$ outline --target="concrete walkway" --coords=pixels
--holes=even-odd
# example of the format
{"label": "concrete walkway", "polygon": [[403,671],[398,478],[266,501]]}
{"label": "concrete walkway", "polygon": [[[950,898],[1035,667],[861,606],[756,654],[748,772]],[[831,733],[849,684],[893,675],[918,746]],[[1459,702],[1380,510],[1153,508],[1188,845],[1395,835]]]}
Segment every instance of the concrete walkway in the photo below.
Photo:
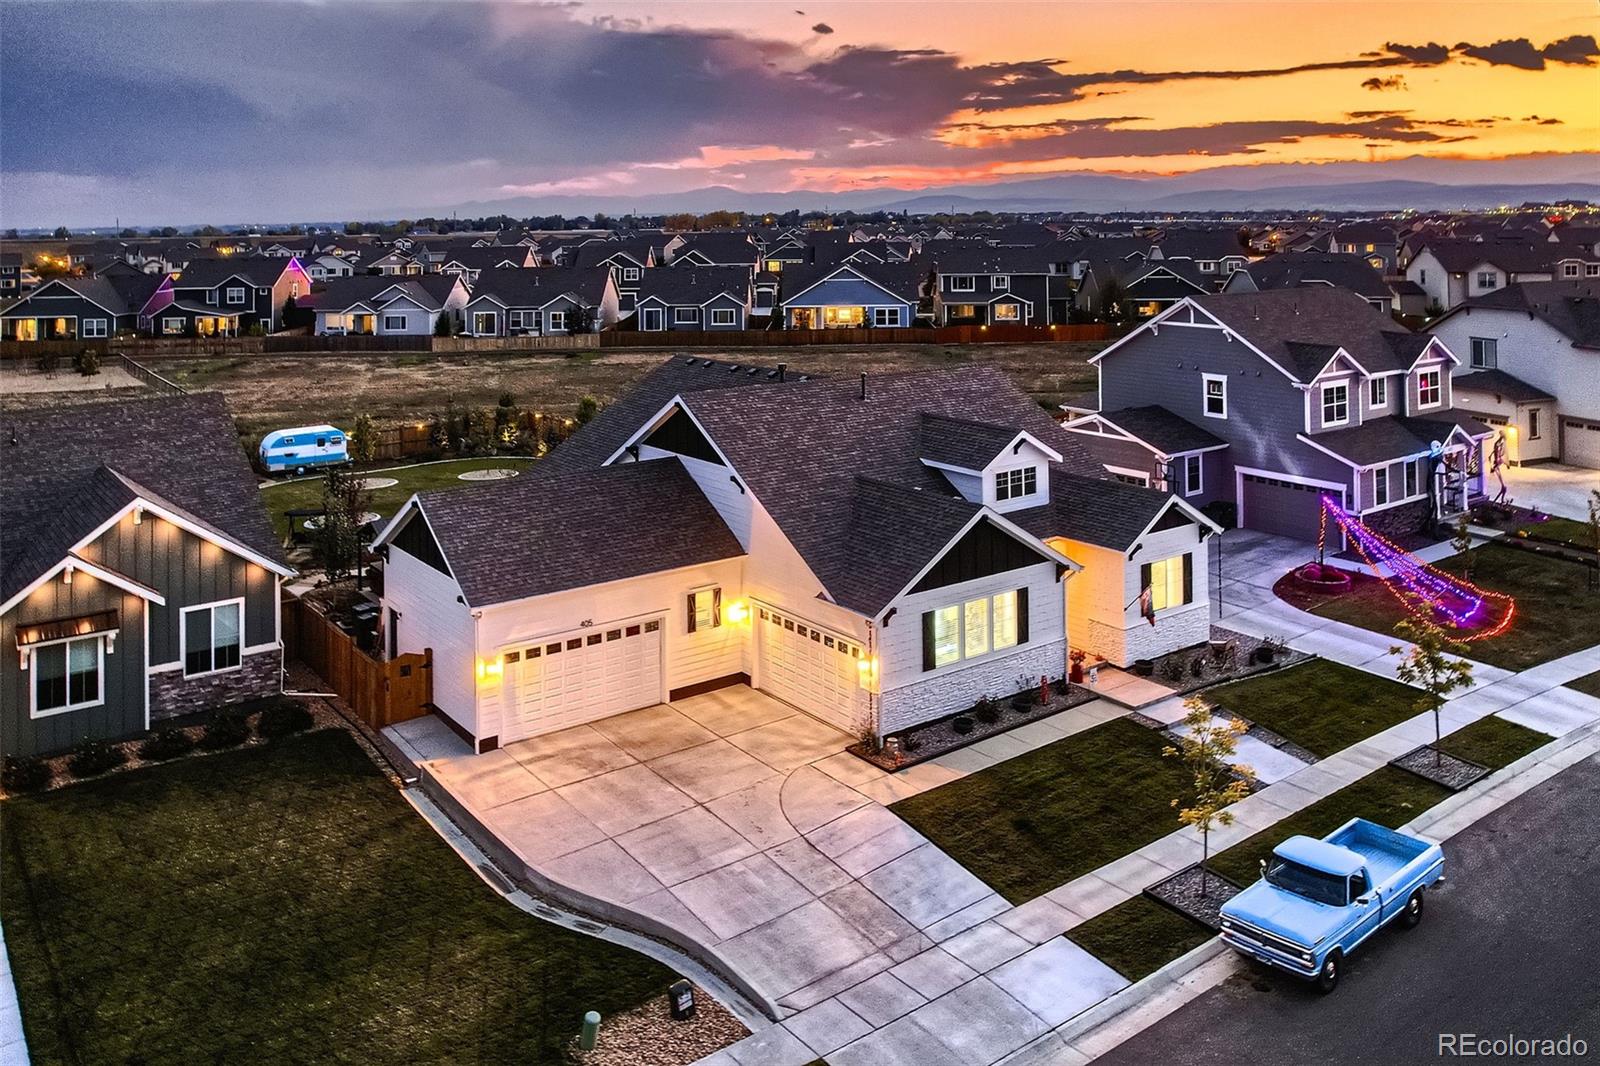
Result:
{"label": "concrete walkway", "polygon": [[1553,464],[1539,464],[1520,467],[1508,467],[1503,471],[1510,497],[1519,506],[1536,506],[1548,513],[1577,520],[1587,520],[1587,507],[1591,492],[1600,490],[1600,470]]}
{"label": "concrete walkway", "polygon": [[0,1062],[12,1066],[29,1066],[30,1059],[25,1040],[19,1001],[4,939],[3,929],[0,929]]}

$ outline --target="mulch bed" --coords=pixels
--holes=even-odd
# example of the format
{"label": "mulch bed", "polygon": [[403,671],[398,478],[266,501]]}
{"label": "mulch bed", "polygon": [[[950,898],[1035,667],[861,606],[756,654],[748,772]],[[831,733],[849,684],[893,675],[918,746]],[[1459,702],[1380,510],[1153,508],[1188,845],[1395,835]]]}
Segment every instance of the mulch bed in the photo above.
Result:
{"label": "mulch bed", "polygon": [[668,995],[657,996],[633,1009],[602,1020],[595,1049],[587,1052],[580,1050],[576,1037],[570,1046],[568,1059],[582,1066],[686,1066],[744,1038],[750,1032],[739,1019],[709,994],[695,987],[695,1016],[683,1021],[673,1021],[670,1015]]}
{"label": "mulch bed", "polygon": [[[1098,698],[1096,693],[1079,685],[1067,683],[1065,695],[1056,695],[1049,703],[1034,703],[1025,710],[1018,710],[1012,705],[1012,697],[994,701],[999,716],[992,724],[981,721],[968,708],[942,719],[907,729],[886,737],[886,747],[874,749],[859,741],[846,748],[850,753],[888,772],[905,769],[1023,725],[1042,719]],[[959,717],[971,722],[970,732],[958,733],[953,724]],[[887,742],[898,738],[900,749],[898,759],[890,754]],[[1060,692],[1062,682],[1052,682],[1052,691]]]}
{"label": "mulch bed", "polygon": [[1224,641],[1233,648],[1220,658],[1212,650],[1210,642],[1170,652],[1153,660],[1153,669],[1148,679],[1173,689],[1175,695],[1183,696],[1213,685],[1241,679],[1309,660],[1313,656],[1279,645],[1270,662],[1257,661],[1257,650],[1270,642],[1265,639],[1212,625],[1210,641]]}
{"label": "mulch bed", "polygon": [[1143,894],[1215,931],[1220,930],[1220,907],[1243,890],[1241,886],[1209,869],[1203,872],[1198,862],[1146,888]]}
{"label": "mulch bed", "polygon": [[1444,786],[1452,791],[1460,792],[1492,772],[1491,768],[1438,750],[1431,745],[1423,745],[1391,761],[1392,765]]}

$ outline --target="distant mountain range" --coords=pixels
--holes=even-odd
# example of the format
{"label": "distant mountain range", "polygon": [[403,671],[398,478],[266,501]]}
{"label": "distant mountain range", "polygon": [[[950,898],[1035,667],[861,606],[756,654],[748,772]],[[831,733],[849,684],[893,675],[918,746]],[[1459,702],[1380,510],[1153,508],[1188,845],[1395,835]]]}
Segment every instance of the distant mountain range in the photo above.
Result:
{"label": "distant mountain range", "polygon": [[[1220,167],[1174,176],[1137,177],[1076,173],[1016,181],[919,189],[753,192],[718,186],[682,191],[626,196],[554,195],[461,203],[447,210],[466,217],[500,214],[515,216],[694,212],[740,210],[752,213],[822,210],[937,212],[1006,211],[1047,212],[1307,210],[1478,209],[1514,204],[1575,199],[1600,201],[1600,154],[1587,153],[1498,160],[1444,160],[1421,157],[1377,163],[1294,164]],[[440,215],[438,208],[413,210],[385,217]]]}

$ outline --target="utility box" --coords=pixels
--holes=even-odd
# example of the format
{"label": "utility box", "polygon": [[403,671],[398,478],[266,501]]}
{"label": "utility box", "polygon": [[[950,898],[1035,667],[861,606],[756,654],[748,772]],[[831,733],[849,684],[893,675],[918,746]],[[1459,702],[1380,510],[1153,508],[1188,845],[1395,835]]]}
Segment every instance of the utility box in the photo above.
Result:
{"label": "utility box", "polygon": [[683,1021],[693,1018],[696,1008],[693,985],[687,980],[681,979],[669,986],[669,1005],[671,1018],[676,1021]]}

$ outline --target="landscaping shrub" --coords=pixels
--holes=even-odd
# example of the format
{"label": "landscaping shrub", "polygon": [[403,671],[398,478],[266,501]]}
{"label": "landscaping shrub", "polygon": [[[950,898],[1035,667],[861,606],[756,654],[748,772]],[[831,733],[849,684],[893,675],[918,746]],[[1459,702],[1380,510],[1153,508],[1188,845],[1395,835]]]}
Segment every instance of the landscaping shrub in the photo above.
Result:
{"label": "landscaping shrub", "polygon": [[244,716],[236,712],[223,712],[218,714],[207,724],[199,741],[199,746],[206,750],[219,750],[240,745],[249,737],[249,726]]}
{"label": "landscaping shrub", "polygon": [[969,717],[965,715],[959,715],[951,720],[951,727],[954,732],[959,735],[966,735],[971,733],[974,728],[974,721]]}
{"label": "landscaping shrub", "polygon": [[1190,673],[1195,677],[1203,677],[1205,673],[1207,663],[1206,658],[1202,655],[1193,658],[1190,665]]}
{"label": "landscaping shrub", "polygon": [[301,704],[289,699],[284,699],[266,708],[259,716],[256,723],[256,731],[261,737],[276,738],[307,730],[315,723],[310,711]]}
{"label": "landscaping shrub", "polygon": [[46,787],[52,779],[53,771],[49,763],[38,757],[7,756],[0,770],[0,782],[7,792],[15,794],[38,791]]}
{"label": "landscaping shrub", "polygon": [[97,352],[90,348],[85,348],[74,357],[74,368],[82,376],[92,376],[100,373],[101,360]]}
{"label": "landscaping shrub", "polygon": [[149,761],[164,761],[184,755],[194,748],[196,741],[185,731],[176,727],[167,727],[158,731],[142,743],[137,750],[140,758]]}
{"label": "landscaping shrub", "polygon": [[1160,663],[1158,671],[1163,680],[1178,681],[1182,679],[1184,671],[1181,660],[1175,657],[1164,658]]}
{"label": "landscaping shrub", "polygon": [[973,716],[979,722],[986,725],[992,725],[999,721],[1000,709],[995,701],[986,696],[979,699],[972,709]]}
{"label": "landscaping shrub", "polygon": [[82,778],[92,777],[123,765],[127,760],[126,753],[120,748],[102,740],[85,740],[74,749],[67,762],[68,769],[75,777]]}

